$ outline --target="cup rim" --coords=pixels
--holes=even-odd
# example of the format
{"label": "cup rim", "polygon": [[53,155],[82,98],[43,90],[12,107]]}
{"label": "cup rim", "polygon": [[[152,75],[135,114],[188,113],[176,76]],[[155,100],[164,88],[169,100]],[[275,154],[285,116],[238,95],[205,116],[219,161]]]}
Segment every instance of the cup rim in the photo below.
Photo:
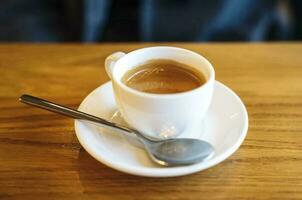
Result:
{"label": "cup rim", "polygon": [[207,82],[198,87],[184,92],[175,93],[163,94],[149,93],[140,91],[132,88],[126,85],[120,80],[116,78],[115,78],[114,74],[116,67],[114,67],[112,75],[112,79],[122,88],[128,92],[142,97],[155,98],[160,98],[164,99],[175,98],[180,97],[186,95],[190,95],[194,93],[196,93],[204,88],[213,82],[214,82],[215,76],[215,71],[212,65],[206,58],[199,54],[193,51],[186,49],[177,47],[169,46],[155,46],[151,47],[147,47],[134,50],[128,53],[118,60],[115,64],[116,66],[122,60],[127,59],[128,56],[132,55],[145,50],[150,49],[159,49],[157,48],[164,49],[177,50],[192,54],[198,57],[205,62],[210,72],[210,76],[209,77],[206,81]]}

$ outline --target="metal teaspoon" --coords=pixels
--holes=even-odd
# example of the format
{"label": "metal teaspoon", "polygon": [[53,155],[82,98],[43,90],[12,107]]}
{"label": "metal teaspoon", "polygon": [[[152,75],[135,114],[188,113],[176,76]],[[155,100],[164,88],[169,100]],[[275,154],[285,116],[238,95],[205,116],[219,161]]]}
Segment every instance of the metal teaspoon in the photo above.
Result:
{"label": "metal teaspoon", "polygon": [[209,143],[205,141],[197,139],[181,138],[170,139],[162,140],[156,140],[148,138],[141,133],[133,129],[123,126],[121,126],[98,117],[79,111],[42,99],[33,96],[27,95],[22,95],[19,99],[21,102],[67,116],[72,118],[85,120],[96,123],[101,126],[112,129],[116,131],[134,135],[140,140],[144,146],[148,154],[153,161],[161,165],[168,166],[187,165],[196,163],[206,159],[210,157],[214,154],[214,150],[213,146]]}

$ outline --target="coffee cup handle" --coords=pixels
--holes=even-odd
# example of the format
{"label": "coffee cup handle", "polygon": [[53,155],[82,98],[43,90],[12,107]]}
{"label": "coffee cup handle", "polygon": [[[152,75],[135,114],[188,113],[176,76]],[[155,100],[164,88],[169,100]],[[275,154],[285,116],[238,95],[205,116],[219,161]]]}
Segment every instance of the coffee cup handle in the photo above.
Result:
{"label": "coffee cup handle", "polygon": [[105,69],[107,74],[110,78],[111,80],[112,78],[112,71],[115,64],[119,59],[125,55],[125,53],[123,52],[116,52],[108,56],[105,60]]}

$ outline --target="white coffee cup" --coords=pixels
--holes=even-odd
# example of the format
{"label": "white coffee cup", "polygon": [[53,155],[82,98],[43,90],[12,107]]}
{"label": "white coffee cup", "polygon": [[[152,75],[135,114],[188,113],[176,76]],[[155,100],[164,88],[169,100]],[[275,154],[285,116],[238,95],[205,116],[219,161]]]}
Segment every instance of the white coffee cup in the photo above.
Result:
{"label": "white coffee cup", "polygon": [[[213,88],[215,79],[215,73],[213,67],[205,58],[198,54],[189,50],[175,47],[160,46],[158,47],[151,47],[139,49],[126,54],[122,52],[117,52],[112,54],[106,58],[105,65],[107,74],[111,78],[115,97],[118,108],[128,125],[149,137],[159,139],[177,137],[186,137],[186,130],[189,126],[202,122],[210,105],[213,92]],[[125,85],[121,80],[125,73],[145,62],[154,59],[169,59],[191,66],[203,74],[206,78],[206,83],[195,89],[181,93],[169,94],[155,94],[142,92],[131,88]]]}

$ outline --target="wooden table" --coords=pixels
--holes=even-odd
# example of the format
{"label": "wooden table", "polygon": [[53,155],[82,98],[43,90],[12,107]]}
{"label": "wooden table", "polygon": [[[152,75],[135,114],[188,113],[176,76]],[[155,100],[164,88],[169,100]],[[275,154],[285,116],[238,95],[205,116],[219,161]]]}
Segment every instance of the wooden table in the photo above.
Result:
{"label": "wooden table", "polygon": [[104,58],[114,51],[128,51],[146,46],[159,45],[152,43],[142,44],[105,44],[91,45],[69,44],[64,45],[40,44],[0,44],[0,199],[101,199],[270,199],[302,199],[302,43],[281,43],[247,44],[242,43],[210,44],[189,44],[181,43],[165,44],[187,48],[202,54],[210,60],[216,69],[217,79],[233,89],[242,99],[247,107],[249,115],[249,129],[247,137],[239,150],[223,163],[202,172],[187,176],[163,179],[138,177],[121,173],[109,168],[93,159],[80,145],[74,133],[73,120],[45,111],[24,105],[18,102],[18,97],[24,93],[35,95],[76,108],[83,99],[90,91],[109,80],[104,70]]}

